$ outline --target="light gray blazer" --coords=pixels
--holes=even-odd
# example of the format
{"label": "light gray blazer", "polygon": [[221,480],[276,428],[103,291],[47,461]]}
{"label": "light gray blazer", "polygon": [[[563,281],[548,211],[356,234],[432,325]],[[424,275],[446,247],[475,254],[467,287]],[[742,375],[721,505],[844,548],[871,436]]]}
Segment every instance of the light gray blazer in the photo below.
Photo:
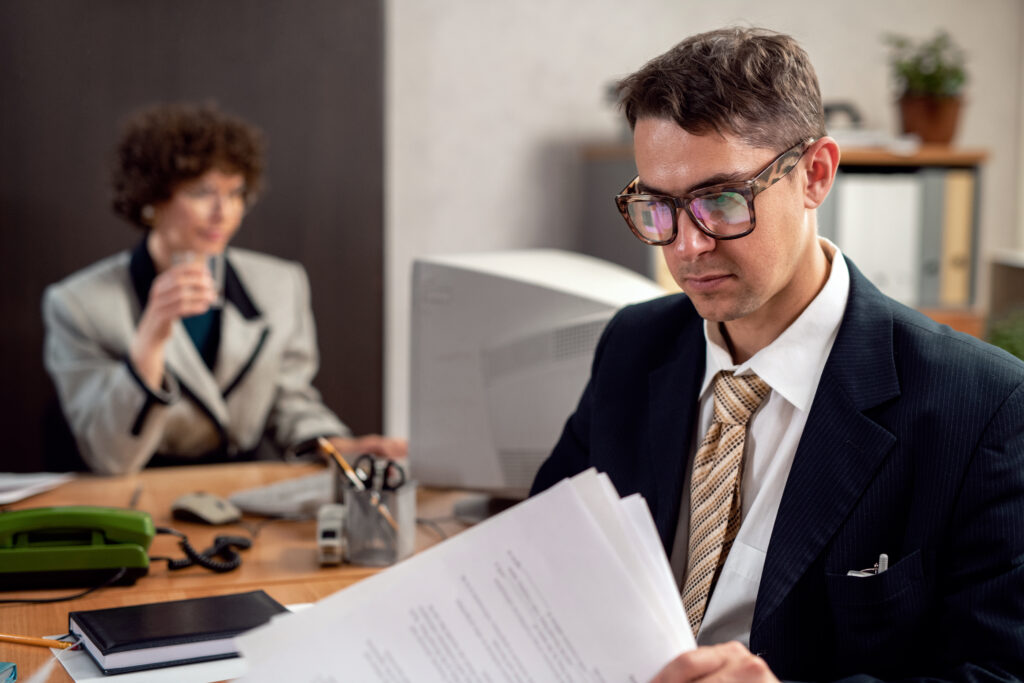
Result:
{"label": "light gray blazer", "polygon": [[140,281],[152,276],[152,265],[142,244],[132,252],[122,252],[94,264],[47,288],[42,301],[45,326],[44,363],[55,383],[63,410],[85,461],[95,472],[111,474],[134,472],[145,466],[155,453],[189,457],[219,451],[228,455],[254,450],[265,435],[282,451],[320,435],[349,435],[349,430],[324,404],[311,383],[318,369],[318,351],[307,276],[299,264],[241,249],[229,248],[220,343],[214,371],[210,372],[181,322],[177,322],[165,350],[165,383],[158,391],[145,386],[129,360],[129,348],[141,314]]}

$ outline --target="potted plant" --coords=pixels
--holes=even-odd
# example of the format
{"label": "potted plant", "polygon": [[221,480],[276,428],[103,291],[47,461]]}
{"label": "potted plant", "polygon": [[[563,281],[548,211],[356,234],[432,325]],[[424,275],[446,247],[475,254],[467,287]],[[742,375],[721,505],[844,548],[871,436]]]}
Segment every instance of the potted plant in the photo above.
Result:
{"label": "potted plant", "polygon": [[994,324],[989,332],[988,341],[993,344],[1024,360],[1024,310],[1019,310]]}
{"label": "potted plant", "polygon": [[940,31],[931,38],[917,43],[906,36],[891,34],[884,38],[890,49],[889,62],[898,92],[903,132],[917,134],[924,143],[949,144],[954,135],[962,101],[962,93],[966,78],[963,53],[946,31]]}

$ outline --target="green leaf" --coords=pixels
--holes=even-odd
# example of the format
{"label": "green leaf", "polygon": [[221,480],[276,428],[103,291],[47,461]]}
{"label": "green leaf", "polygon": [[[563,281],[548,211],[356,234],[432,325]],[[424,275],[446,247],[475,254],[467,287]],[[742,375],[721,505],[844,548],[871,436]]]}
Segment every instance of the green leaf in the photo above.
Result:
{"label": "green leaf", "polygon": [[932,38],[917,42],[906,36],[895,34],[885,34],[882,41],[888,45],[890,68],[899,93],[905,95],[953,96],[961,94],[967,80],[964,53],[946,31],[939,31]]}

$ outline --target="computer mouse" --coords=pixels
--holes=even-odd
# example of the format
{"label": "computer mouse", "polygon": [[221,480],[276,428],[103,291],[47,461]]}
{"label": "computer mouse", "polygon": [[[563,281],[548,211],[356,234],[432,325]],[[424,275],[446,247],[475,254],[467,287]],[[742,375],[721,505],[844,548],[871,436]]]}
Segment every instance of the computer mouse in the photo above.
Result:
{"label": "computer mouse", "polygon": [[192,522],[199,522],[214,525],[220,525],[233,523],[241,520],[241,511],[230,502],[216,495],[204,492],[196,492],[182,495],[172,503],[172,516],[176,519]]}

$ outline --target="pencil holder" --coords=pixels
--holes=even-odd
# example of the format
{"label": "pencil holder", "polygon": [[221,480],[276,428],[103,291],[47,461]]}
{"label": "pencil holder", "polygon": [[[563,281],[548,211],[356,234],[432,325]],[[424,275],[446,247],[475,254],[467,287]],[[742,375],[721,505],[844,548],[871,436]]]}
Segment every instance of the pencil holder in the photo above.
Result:
{"label": "pencil holder", "polygon": [[416,495],[416,482],[409,481],[392,490],[375,491],[371,489],[359,490],[350,486],[343,487],[343,496],[346,508],[345,525],[346,547],[346,559],[353,564],[371,566],[388,566],[413,554],[415,542]]}

